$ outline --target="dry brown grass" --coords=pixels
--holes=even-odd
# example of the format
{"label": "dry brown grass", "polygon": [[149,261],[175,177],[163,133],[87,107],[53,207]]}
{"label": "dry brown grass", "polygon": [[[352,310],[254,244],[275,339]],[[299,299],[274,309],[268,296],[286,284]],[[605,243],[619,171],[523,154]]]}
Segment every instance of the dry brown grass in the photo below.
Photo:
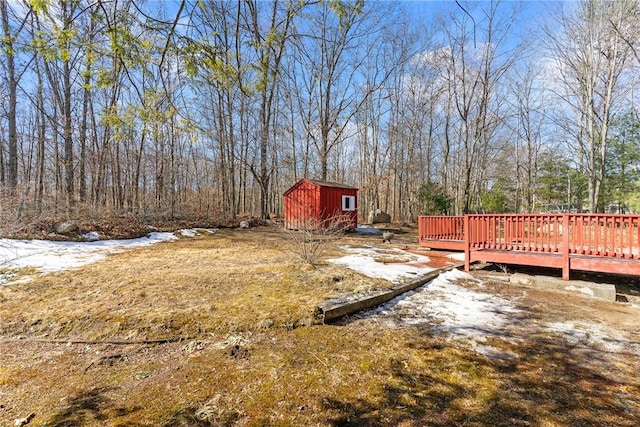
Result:
{"label": "dry brown grass", "polygon": [[[195,240],[187,239],[112,256],[107,261],[74,271],[46,276],[26,285],[7,287],[2,293],[6,300],[0,313],[0,334],[72,339],[160,339],[178,337],[195,337],[210,333],[228,333],[259,330],[265,323],[289,328],[311,324],[315,307],[327,297],[352,291],[366,281],[363,277],[343,268],[327,264],[314,268],[297,261],[290,251],[284,234],[276,229],[242,232],[224,229],[211,236],[204,234]],[[388,286],[384,280],[374,281],[380,287]]]}
{"label": "dry brown grass", "polygon": [[[0,288],[0,376],[0,425],[12,425],[13,419],[36,413],[32,425],[60,426],[83,425],[139,426],[278,425],[401,425],[405,426],[566,425],[633,425],[640,417],[640,359],[632,355],[612,355],[567,346],[552,336],[523,336],[520,343],[495,338],[490,344],[519,355],[514,360],[490,360],[466,348],[433,335],[429,327],[390,329],[368,320],[349,321],[340,326],[311,325],[314,307],[328,298],[359,289],[386,286],[385,281],[372,281],[343,268],[321,263],[316,269],[295,260],[283,233],[264,228],[245,231],[223,230],[212,236],[187,239],[109,257],[106,261],[69,272],[41,277],[29,283]],[[528,316],[553,317],[569,311],[579,316],[581,303],[559,302],[530,292],[520,303],[529,308]],[[144,339],[184,337],[184,341],[161,344],[66,344],[6,340],[20,336],[28,338],[71,339]],[[347,236],[338,244],[378,241]],[[590,313],[606,306],[590,304]]]}

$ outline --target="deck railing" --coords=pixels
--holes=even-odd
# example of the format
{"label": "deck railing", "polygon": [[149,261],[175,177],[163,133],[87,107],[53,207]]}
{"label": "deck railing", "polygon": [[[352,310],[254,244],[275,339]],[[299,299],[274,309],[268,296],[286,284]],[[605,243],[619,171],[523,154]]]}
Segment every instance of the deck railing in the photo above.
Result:
{"label": "deck railing", "polygon": [[586,255],[626,259],[640,259],[640,216],[632,215],[608,215],[574,214],[569,216],[570,231],[568,242],[570,254]]}
{"label": "deck railing", "polygon": [[563,219],[562,215],[548,215],[528,214],[526,215],[469,215],[464,218],[468,221],[469,237],[468,244],[472,250],[479,249],[516,250],[553,253],[558,252],[562,242]]}
{"label": "deck railing", "polygon": [[423,246],[428,246],[437,249],[464,250],[465,235],[464,234],[464,216],[420,216],[418,222],[419,244]]}
{"label": "deck railing", "polygon": [[563,278],[568,279],[571,269],[629,274],[640,274],[640,263],[622,263],[618,261],[640,260],[640,216],[631,215],[584,214],[479,214],[453,217],[419,217],[419,241],[421,245],[435,248],[466,251],[467,269],[470,262],[478,260],[562,268]]}

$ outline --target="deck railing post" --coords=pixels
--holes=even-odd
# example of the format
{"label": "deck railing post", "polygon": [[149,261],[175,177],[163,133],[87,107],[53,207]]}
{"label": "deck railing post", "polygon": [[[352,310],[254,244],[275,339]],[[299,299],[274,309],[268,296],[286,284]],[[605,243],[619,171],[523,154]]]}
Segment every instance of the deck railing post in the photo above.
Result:
{"label": "deck railing post", "polygon": [[568,281],[570,277],[570,263],[569,232],[569,214],[562,214],[562,255],[563,259],[562,268],[562,279]]}
{"label": "deck railing post", "polygon": [[470,255],[471,249],[470,251],[471,241],[470,237],[471,233],[471,230],[469,226],[469,215],[465,213],[464,218],[464,229],[465,251],[465,270],[467,273],[470,269]]}

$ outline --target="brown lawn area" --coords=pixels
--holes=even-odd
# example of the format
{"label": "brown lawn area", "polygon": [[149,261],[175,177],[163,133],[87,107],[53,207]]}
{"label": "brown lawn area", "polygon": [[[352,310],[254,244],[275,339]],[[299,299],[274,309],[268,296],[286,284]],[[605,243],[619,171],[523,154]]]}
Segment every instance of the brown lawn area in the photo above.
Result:
{"label": "brown lawn area", "polygon": [[[638,345],[640,310],[627,304],[602,302],[546,291],[518,288],[485,277],[485,292],[510,299],[524,313],[519,337],[492,337],[489,344],[515,356],[490,359],[474,351],[470,346],[433,332],[431,325],[392,327],[368,318],[347,320],[338,325],[313,325],[315,306],[333,297],[385,288],[389,284],[322,261],[315,269],[295,259],[285,233],[273,228],[261,227],[248,230],[227,230],[110,256],[105,261],[62,273],[37,276],[31,282],[0,287],[0,425],[14,425],[14,420],[34,413],[29,426],[144,426],[275,425],[530,426],[636,426],[640,418],[640,356],[632,352],[610,350],[585,343],[569,342],[536,326],[542,322],[589,321],[614,329]],[[339,245],[383,244],[379,236],[348,236],[329,243],[327,257],[340,255]],[[393,247],[415,247],[413,233],[393,239]]]}

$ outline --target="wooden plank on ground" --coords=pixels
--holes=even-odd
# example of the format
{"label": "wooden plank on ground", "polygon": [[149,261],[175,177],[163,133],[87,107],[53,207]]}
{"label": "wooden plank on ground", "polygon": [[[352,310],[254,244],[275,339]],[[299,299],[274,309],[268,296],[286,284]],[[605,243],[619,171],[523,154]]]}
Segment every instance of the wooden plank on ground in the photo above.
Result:
{"label": "wooden plank on ground", "polygon": [[395,287],[374,295],[370,295],[357,300],[336,302],[329,302],[319,305],[317,311],[317,319],[323,323],[329,323],[337,320],[345,316],[377,306],[390,300],[401,294],[417,288],[436,278],[441,273],[457,268],[464,267],[464,263],[459,263],[434,270],[410,282],[401,284]]}

